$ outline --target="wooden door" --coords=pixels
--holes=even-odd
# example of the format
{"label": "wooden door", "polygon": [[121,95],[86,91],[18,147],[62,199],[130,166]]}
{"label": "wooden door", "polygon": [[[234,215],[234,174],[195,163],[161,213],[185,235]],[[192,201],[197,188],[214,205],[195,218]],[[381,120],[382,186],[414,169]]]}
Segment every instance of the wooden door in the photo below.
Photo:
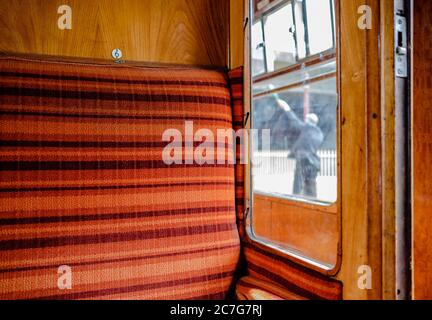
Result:
{"label": "wooden door", "polygon": [[432,89],[432,1],[426,0],[414,0],[412,9],[413,47],[412,94],[412,178],[413,188],[412,192],[413,226],[412,234],[413,246],[413,299],[432,299],[432,169]]}

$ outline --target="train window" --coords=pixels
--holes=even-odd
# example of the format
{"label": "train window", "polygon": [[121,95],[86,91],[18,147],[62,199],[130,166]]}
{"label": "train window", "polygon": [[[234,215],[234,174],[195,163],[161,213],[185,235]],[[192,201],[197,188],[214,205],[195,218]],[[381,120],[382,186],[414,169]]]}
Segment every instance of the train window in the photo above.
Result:
{"label": "train window", "polygon": [[[255,239],[307,260],[316,262],[321,267],[329,269],[336,264],[338,239],[339,235],[337,212],[338,178],[337,122],[338,116],[337,63],[334,49],[334,14],[333,1],[313,0],[291,1],[277,12],[285,13],[285,28],[276,28],[277,22],[265,32],[266,49],[271,48],[266,39],[283,39],[290,36],[290,31],[286,26],[294,22],[297,27],[296,56],[306,56],[300,62],[290,61],[291,65],[282,69],[276,73],[254,76],[252,83],[252,127],[256,133],[252,138],[252,164],[251,168],[252,216],[251,231]],[[292,47],[286,43],[285,47],[279,46],[282,52],[278,55],[288,57],[292,52]],[[293,13],[296,21],[286,19],[288,11]],[[276,55],[269,55],[268,50],[264,50],[276,66]],[[260,28],[254,28],[251,33],[260,32]],[[269,132],[270,139],[266,138],[264,132]],[[255,69],[255,58],[252,62],[252,69]],[[318,52],[323,53],[319,56],[311,55]],[[304,35],[302,43],[299,35]]]}
{"label": "train window", "polygon": [[332,18],[333,6],[332,1],[318,0],[305,0],[307,16],[307,25],[309,44],[310,55],[320,53],[333,47],[334,37],[333,27],[334,28]]}
{"label": "train window", "polygon": [[308,57],[322,53],[335,48],[335,37],[334,0],[281,0],[272,2],[280,3],[267,10],[261,10],[255,13],[255,19],[252,29],[252,42],[253,76],[269,73],[294,65]]}
{"label": "train window", "polygon": [[266,70],[265,62],[264,41],[262,30],[262,25],[261,21],[257,21],[252,27],[252,58],[253,62],[252,64],[253,68],[252,72],[254,76],[264,73]]}
{"label": "train window", "polygon": [[298,59],[302,59],[306,57],[307,53],[306,33],[306,29],[304,15],[304,7],[302,2],[299,2],[294,5],[294,17],[296,29],[295,30],[296,39],[297,47]]}
{"label": "train window", "polygon": [[[296,50],[295,38],[294,34],[295,30],[292,6],[290,3],[270,14],[264,18],[264,28],[267,63],[267,71],[270,72],[291,65],[296,62],[297,55]],[[284,33],[280,31],[284,29]]]}
{"label": "train window", "polygon": [[336,108],[337,104],[336,85],[336,78],[330,73],[329,78],[312,82],[307,84],[299,84],[275,94],[264,93],[256,96],[253,109],[254,127],[258,129],[270,129],[270,146],[263,145],[262,140],[256,142],[253,157],[255,165],[253,174],[254,190],[257,192],[278,195],[282,197],[292,197],[328,203],[335,202],[337,197],[337,172],[336,135]]}

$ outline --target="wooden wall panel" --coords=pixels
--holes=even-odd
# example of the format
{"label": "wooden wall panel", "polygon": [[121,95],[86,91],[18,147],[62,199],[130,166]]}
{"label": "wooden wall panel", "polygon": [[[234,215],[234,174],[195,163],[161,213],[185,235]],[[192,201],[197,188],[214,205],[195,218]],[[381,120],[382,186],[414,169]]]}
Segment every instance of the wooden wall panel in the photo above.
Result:
{"label": "wooden wall panel", "polygon": [[326,266],[330,269],[334,268],[337,262],[337,256],[339,237],[339,227],[337,209],[336,205],[329,207],[324,206],[320,207],[304,203],[289,201],[279,198],[254,194],[253,227],[254,232],[257,237],[278,245],[302,256],[310,258]]}
{"label": "wooden wall panel", "polygon": [[381,104],[382,112],[381,116],[382,124],[382,212],[383,235],[382,244],[382,273],[383,299],[392,300],[396,298],[396,261],[395,234],[396,230],[395,201],[396,190],[395,181],[395,103],[394,44],[394,0],[380,0],[381,22],[381,66],[384,70],[381,75]]}
{"label": "wooden wall panel", "polygon": [[[114,48],[121,48],[124,60],[185,64],[227,66],[228,61],[229,17],[229,0],[115,0],[1,0],[0,5],[0,51],[86,58],[111,59],[111,53]],[[60,16],[57,12],[59,5],[68,4],[72,9],[72,30],[60,30],[57,25],[57,21]]]}
{"label": "wooden wall panel", "polygon": [[245,0],[230,0],[230,63],[229,65],[231,69],[233,69],[244,65],[245,44],[244,39],[244,28],[245,6]]}
{"label": "wooden wall panel", "polygon": [[[339,1],[340,7],[340,99],[342,140],[341,145],[342,157],[341,161],[342,169],[341,183],[342,187],[342,266],[337,278],[343,282],[344,299],[382,299],[382,218],[381,179],[382,175],[381,152],[381,106],[380,99],[381,95],[379,38],[380,32],[380,0],[351,0],[349,1]],[[360,6],[365,4],[369,5],[373,11],[372,30],[358,28],[358,20],[360,16],[355,14]],[[359,275],[358,271],[360,266],[369,266],[372,271],[372,289],[363,289],[358,286]]]}
{"label": "wooden wall panel", "polygon": [[432,0],[414,0],[413,17],[413,72],[412,76],[413,82],[412,86],[413,94],[412,109],[413,161],[412,165],[413,175],[413,292],[414,299],[432,299],[432,177],[432,104],[432,44],[431,40],[432,30]]}

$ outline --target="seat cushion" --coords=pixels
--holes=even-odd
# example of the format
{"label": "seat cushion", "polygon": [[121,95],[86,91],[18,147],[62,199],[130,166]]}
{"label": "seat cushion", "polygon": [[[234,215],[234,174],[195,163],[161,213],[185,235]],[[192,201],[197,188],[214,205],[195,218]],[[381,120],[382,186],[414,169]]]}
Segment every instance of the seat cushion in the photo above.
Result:
{"label": "seat cushion", "polygon": [[[236,225],[234,167],[229,164],[168,164],[163,161],[163,152],[169,141],[163,141],[162,136],[167,129],[177,129],[184,135],[185,121],[193,121],[194,131],[203,128],[209,129],[216,135],[216,129],[229,129],[233,127],[231,101],[226,75],[221,72],[189,68],[153,68],[118,66],[102,66],[74,63],[33,61],[14,58],[0,58],[0,158],[0,299],[198,299],[225,298],[229,294],[239,257],[239,238]],[[187,159],[193,156],[184,149],[184,141],[176,145]]]}
{"label": "seat cushion", "polygon": [[262,280],[258,278],[248,276],[240,279],[238,282],[236,289],[236,295],[239,300],[306,300],[306,299],[289,291],[285,288],[277,284],[270,282],[266,280]]}

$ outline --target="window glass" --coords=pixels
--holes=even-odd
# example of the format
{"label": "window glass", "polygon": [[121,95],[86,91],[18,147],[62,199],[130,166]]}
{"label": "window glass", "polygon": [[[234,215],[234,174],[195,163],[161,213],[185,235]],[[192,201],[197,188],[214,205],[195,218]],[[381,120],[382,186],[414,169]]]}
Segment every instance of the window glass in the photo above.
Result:
{"label": "window glass", "polygon": [[301,59],[305,58],[307,54],[306,48],[305,29],[303,13],[303,2],[299,1],[298,1],[296,2],[295,3],[295,12],[296,30],[297,46],[298,54],[298,58]]}
{"label": "window glass", "polygon": [[264,18],[264,24],[265,40],[267,60],[267,66],[268,72],[274,71],[293,64],[296,63],[296,47],[294,34],[295,30],[292,7],[291,2],[280,9],[270,14]]}
{"label": "window glass", "polygon": [[335,4],[335,0],[331,0],[332,19],[333,33],[333,46],[335,46],[336,38],[336,22],[335,15],[336,11]]}
{"label": "window glass", "polygon": [[256,148],[253,153],[253,159],[256,164],[253,168],[253,184],[254,192],[269,194],[280,197],[289,197],[329,203],[335,202],[337,197],[337,174],[336,131],[337,109],[336,77],[331,78],[293,87],[287,90],[274,94],[263,95],[255,99],[253,107],[254,128],[259,130],[270,129],[270,147],[261,146],[262,141],[255,141]]}
{"label": "window glass", "polygon": [[253,88],[253,94],[256,96],[261,96],[272,88],[275,90],[280,90],[287,86],[292,86],[299,83],[306,82],[310,79],[313,79],[321,77],[327,77],[331,74],[334,74],[336,70],[336,62],[334,58],[330,60],[324,60],[312,65],[307,68],[302,68],[273,77],[267,79],[263,79],[259,81],[255,81]]}
{"label": "window glass", "polygon": [[305,0],[306,2],[308,37],[309,35],[309,44],[310,54],[313,55],[327,50],[333,47],[333,29],[332,24],[333,24],[331,12],[331,2],[327,0]]}
{"label": "window glass", "polygon": [[269,72],[297,63],[300,58],[303,63],[266,77],[256,78],[252,81],[251,134],[252,155],[251,175],[251,207],[250,234],[256,240],[304,260],[309,263],[327,270],[336,265],[340,230],[337,211],[338,189],[338,152],[337,148],[338,124],[337,63],[334,55],[328,54],[319,59],[308,57],[332,48],[334,41],[332,11],[332,2],[327,0],[305,0],[289,2],[275,10],[263,14],[260,18],[264,26],[264,37],[261,27],[253,26],[252,33],[252,53],[263,37],[265,43],[264,58],[252,58],[252,70],[262,70],[264,64]]}
{"label": "window glass", "polygon": [[261,21],[257,21],[259,22],[254,23],[252,27],[252,55],[252,75],[255,76],[263,73],[267,70],[265,68],[264,47],[264,43],[262,29],[262,25]]}

